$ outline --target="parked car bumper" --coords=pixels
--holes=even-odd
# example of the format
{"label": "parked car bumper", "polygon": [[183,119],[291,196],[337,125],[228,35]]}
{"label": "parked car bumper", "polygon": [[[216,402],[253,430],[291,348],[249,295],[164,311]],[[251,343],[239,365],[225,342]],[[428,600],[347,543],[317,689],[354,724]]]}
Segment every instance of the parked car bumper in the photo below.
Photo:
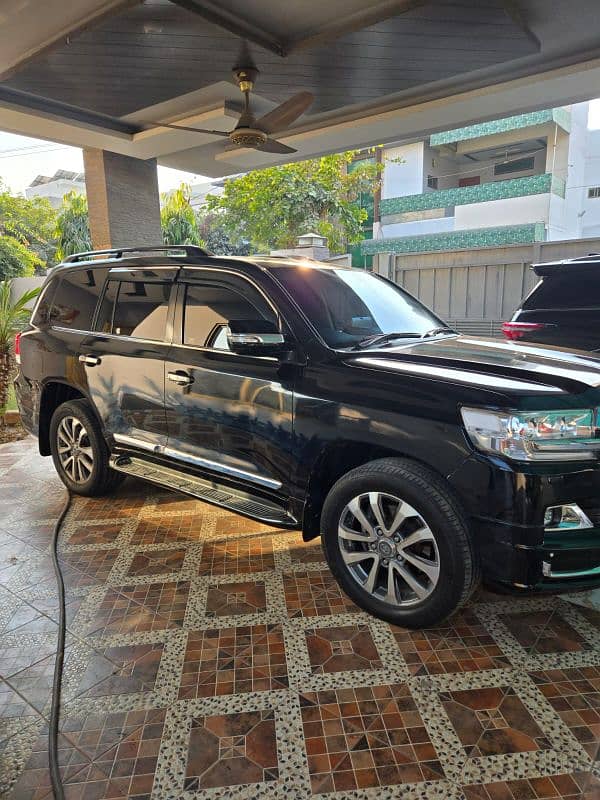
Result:
{"label": "parked car bumper", "polygon": [[[476,454],[470,457],[450,479],[455,489],[461,496],[471,519],[471,527],[481,560],[484,580],[517,591],[568,591],[600,586],[600,464],[520,465]],[[588,516],[594,527],[578,529],[545,530],[544,513],[548,507],[576,503]]]}

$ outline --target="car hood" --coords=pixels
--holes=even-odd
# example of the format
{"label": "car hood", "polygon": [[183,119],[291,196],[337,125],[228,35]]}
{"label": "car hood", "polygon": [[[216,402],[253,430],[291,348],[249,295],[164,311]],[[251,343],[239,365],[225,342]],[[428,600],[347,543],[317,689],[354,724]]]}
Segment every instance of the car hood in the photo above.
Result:
{"label": "car hood", "polygon": [[438,380],[490,389],[504,393],[523,393],[530,394],[562,393],[579,394],[590,388],[600,387],[600,359],[583,352],[573,352],[557,348],[505,342],[489,338],[458,335],[460,336],[445,336],[389,347],[372,348],[353,352],[349,359],[358,366],[383,369]]}

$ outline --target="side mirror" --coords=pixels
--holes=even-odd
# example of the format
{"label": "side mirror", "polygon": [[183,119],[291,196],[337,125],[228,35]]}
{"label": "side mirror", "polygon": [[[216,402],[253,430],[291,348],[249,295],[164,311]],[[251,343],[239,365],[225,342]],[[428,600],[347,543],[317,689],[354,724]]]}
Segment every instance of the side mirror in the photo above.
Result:
{"label": "side mirror", "polygon": [[230,320],[228,324],[229,330],[227,341],[231,351],[243,355],[271,356],[278,355],[290,349],[284,336],[273,322],[263,319],[256,320]]}

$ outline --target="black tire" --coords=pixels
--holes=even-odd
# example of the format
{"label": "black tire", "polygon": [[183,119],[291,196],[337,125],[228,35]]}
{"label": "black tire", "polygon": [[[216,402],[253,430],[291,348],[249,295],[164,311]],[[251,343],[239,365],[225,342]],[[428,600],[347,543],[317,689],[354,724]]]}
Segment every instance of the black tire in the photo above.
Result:
{"label": "black tire", "polygon": [[[407,459],[385,458],[368,463],[349,472],[334,485],[327,496],[321,513],[321,527],[324,550],[329,567],[344,592],[358,605],[375,616],[397,625],[412,628],[424,627],[438,624],[459,609],[471,595],[480,581],[479,564],[460,505],[442,479],[428,468]],[[352,519],[353,513],[348,510],[348,504],[369,492],[381,493],[384,504],[397,498],[410,505],[418,514],[401,523],[396,530],[400,532],[412,522],[414,531],[425,530],[429,541],[415,546],[430,548],[424,551],[431,560],[418,563],[434,564],[435,579],[415,571],[430,593],[421,600],[395,569],[408,570],[414,578],[415,567],[403,560],[402,540],[409,534],[402,534],[390,540],[388,530],[394,528],[388,518],[394,506],[388,512],[387,527],[382,535],[379,525],[371,526],[374,532],[365,543],[340,542],[337,531],[344,513],[344,520]],[[377,560],[377,582],[373,593],[364,588],[356,572],[370,573]],[[394,574],[392,596],[404,595],[398,603],[385,602],[380,596],[391,589],[386,582],[389,569]],[[366,516],[373,514],[370,498],[362,497],[358,504],[360,510],[366,509]],[[347,564],[341,550],[347,554],[359,553],[355,563]],[[397,549],[387,561],[383,560],[390,545]],[[387,539],[385,552],[379,552],[382,539]],[[394,561],[395,570],[380,566]],[[364,526],[358,524],[351,531],[365,531]],[[414,562],[415,552],[407,549]],[[402,502],[394,508],[401,509]],[[424,520],[426,527],[419,526]]]}
{"label": "black tire", "polygon": [[[55,410],[50,423],[50,443],[53,461],[57,472],[64,484],[71,492],[88,497],[105,495],[114,490],[124,480],[124,475],[111,469],[109,465],[109,452],[98,421],[87,400],[72,400],[62,404]],[[65,447],[65,435],[73,419],[78,421],[85,431],[80,449],[85,450],[86,458],[91,460],[91,464],[86,459],[86,466],[81,466],[75,470],[75,475],[69,474],[68,470],[74,471],[72,460],[65,469],[58,446]],[[60,427],[64,420],[65,427]],[[80,480],[73,479],[78,475]]]}

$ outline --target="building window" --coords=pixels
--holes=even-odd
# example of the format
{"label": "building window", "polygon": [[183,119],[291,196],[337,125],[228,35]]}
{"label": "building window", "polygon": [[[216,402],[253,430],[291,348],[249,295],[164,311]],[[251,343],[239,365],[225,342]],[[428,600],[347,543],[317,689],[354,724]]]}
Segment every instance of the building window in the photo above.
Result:
{"label": "building window", "polygon": [[428,175],[427,178],[427,187],[431,189],[438,189],[438,177],[430,175]]}
{"label": "building window", "polygon": [[600,198],[600,186],[595,186],[597,187],[592,187],[588,188],[588,199],[596,199]]}
{"label": "building window", "polygon": [[494,165],[494,174],[495,176],[518,172],[522,172],[532,170],[534,167],[535,160],[533,156],[517,159]]}

